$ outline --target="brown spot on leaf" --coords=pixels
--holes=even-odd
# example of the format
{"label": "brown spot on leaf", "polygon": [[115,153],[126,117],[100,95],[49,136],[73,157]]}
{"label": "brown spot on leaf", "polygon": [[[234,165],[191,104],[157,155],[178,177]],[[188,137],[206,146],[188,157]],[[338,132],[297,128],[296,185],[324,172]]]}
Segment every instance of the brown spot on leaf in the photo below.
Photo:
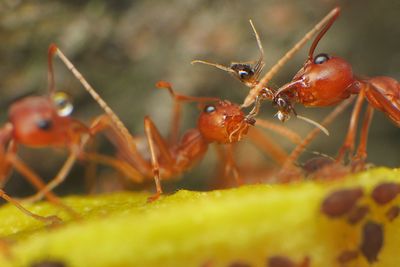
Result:
{"label": "brown spot on leaf", "polygon": [[355,188],[353,189],[344,189],[333,192],[328,195],[323,202],[321,208],[323,213],[331,217],[338,217],[343,215],[349,212],[355,206],[357,201],[363,194],[362,188]]}
{"label": "brown spot on leaf", "polygon": [[357,258],[359,253],[358,251],[354,250],[346,250],[342,252],[341,252],[339,256],[337,257],[337,261],[342,264],[347,263]]}
{"label": "brown spot on leaf", "polygon": [[387,218],[390,222],[392,221],[398,217],[400,213],[400,207],[398,206],[393,206],[386,212],[386,216]]}
{"label": "brown spot on leaf", "polygon": [[370,221],[365,223],[362,230],[362,241],[360,245],[360,250],[369,263],[377,262],[379,253],[382,248],[384,239],[383,232],[383,226],[374,222]]}
{"label": "brown spot on leaf", "polygon": [[348,214],[347,221],[351,224],[355,224],[361,221],[369,211],[369,207],[364,205],[365,206],[361,206],[355,207],[352,211],[351,209],[349,216]]}
{"label": "brown spot on leaf", "polygon": [[377,204],[382,205],[389,203],[392,200],[400,193],[400,185],[396,183],[388,182],[386,183],[382,183],[377,186],[376,186],[372,192],[372,197]]}
{"label": "brown spot on leaf", "polygon": [[270,257],[268,260],[267,266],[270,267],[296,267],[296,265],[293,261],[286,257],[282,256],[272,256],[274,257]]}

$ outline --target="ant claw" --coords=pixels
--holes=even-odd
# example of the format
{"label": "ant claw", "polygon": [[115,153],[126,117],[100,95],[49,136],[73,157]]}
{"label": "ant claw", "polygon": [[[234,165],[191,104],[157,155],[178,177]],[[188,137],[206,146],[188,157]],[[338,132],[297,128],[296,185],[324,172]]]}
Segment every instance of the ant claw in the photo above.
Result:
{"label": "ant claw", "polygon": [[161,194],[162,193],[158,192],[153,195],[147,198],[147,203],[151,203],[159,199],[161,195]]}

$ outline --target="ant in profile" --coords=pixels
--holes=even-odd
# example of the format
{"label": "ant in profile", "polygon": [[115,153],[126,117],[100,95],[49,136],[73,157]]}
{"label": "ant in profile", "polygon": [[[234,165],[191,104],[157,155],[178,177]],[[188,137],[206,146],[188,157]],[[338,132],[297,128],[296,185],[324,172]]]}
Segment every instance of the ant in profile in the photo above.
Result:
{"label": "ant in profile", "polygon": [[[68,96],[62,92],[56,92],[52,60],[54,52],[54,47],[50,46],[48,54],[48,68],[49,90],[48,95],[36,96],[28,96],[14,102],[9,108],[8,122],[6,122],[0,130],[0,182],[3,187],[14,168],[19,173],[38,189],[38,193],[24,200],[30,202],[36,201],[46,196],[49,201],[63,208],[77,218],[77,214],[72,209],[62,203],[56,195],[50,191],[64,180],[77,159],[86,159],[95,161],[112,166],[122,171],[128,175],[131,171],[129,165],[109,157],[92,153],[84,153],[83,148],[89,139],[99,131],[105,128],[99,123],[102,121],[101,117],[95,121],[88,127],[81,122],[75,119],[70,116],[73,110],[73,106],[69,100]],[[18,157],[17,152],[19,145],[35,148],[45,147],[60,148],[66,148],[69,152],[67,159],[56,176],[46,186],[39,176]],[[34,214],[27,210],[16,200],[10,197],[2,190],[0,190],[0,196],[18,208],[26,214],[36,219],[46,223],[55,223],[60,222],[59,218],[55,216],[44,217]]]}
{"label": "ant in profile", "polygon": [[[340,12],[339,8],[336,13],[325,26],[314,40],[310,48],[307,59],[302,67],[290,82],[284,85],[275,92],[272,102],[277,103],[278,113],[278,118],[282,121],[289,119],[290,115],[294,110],[293,106],[295,102],[310,107],[322,107],[336,105],[354,94],[358,95],[351,117],[349,127],[345,141],[340,149],[337,157],[337,161],[342,161],[347,152],[353,153],[358,120],[363,102],[365,98],[369,104],[366,111],[362,125],[360,136],[360,143],[356,152],[351,159],[355,165],[360,164],[362,169],[367,155],[366,149],[367,145],[368,132],[375,108],[385,113],[392,121],[395,125],[400,126],[400,86],[398,81],[392,78],[384,76],[380,76],[369,78],[359,78],[354,75],[350,64],[342,58],[322,53],[314,56],[315,49],[322,38],[336,20]],[[269,95],[263,95],[263,90],[261,90],[259,97],[270,99]]]}
{"label": "ant in profile", "polygon": [[[147,157],[139,152],[137,147],[138,143],[115,113],[90,85],[80,73],[58,48],[55,48],[55,52],[68,68],[97,102],[107,115],[111,126],[106,133],[117,149],[120,158],[130,164],[135,171],[133,172],[138,182],[153,178],[156,186],[156,193],[148,199],[152,201],[158,198],[163,192],[161,185],[161,180],[170,179],[188,170],[204,157],[210,143],[225,144],[229,146],[238,142],[246,135],[251,132],[250,127],[254,125],[255,120],[246,116],[240,106],[229,101],[216,98],[194,97],[179,94],[174,91],[170,83],[162,81],[158,82],[156,86],[168,90],[174,101],[174,111],[171,132],[169,141],[163,138],[150,117],[146,116],[144,120],[144,126],[147,143],[149,149]],[[196,102],[202,105],[203,109],[198,118],[196,128],[187,130],[178,141],[178,130],[181,102]],[[278,132],[286,136],[295,143],[301,142],[299,136],[284,127],[265,122],[261,126]],[[235,178],[239,183],[240,179],[235,165],[232,159],[232,150],[228,148],[228,159],[224,163],[229,164]],[[277,161],[283,163],[287,154],[279,151],[273,155],[279,155]],[[262,142],[259,137],[255,137],[258,142]],[[203,105],[210,101],[214,103]]]}

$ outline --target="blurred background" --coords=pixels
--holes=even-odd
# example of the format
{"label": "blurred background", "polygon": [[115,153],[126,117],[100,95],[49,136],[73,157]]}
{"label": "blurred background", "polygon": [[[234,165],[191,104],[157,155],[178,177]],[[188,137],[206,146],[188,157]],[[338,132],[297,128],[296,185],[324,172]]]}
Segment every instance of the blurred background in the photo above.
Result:
{"label": "blurred background", "polygon": [[[50,43],[55,42],[117,113],[134,135],[143,135],[143,116],[150,115],[162,133],[167,135],[170,124],[171,100],[166,92],[155,89],[154,84],[161,79],[170,81],[178,92],[196,96],[211,96],[241,103],[249,90],[225,72],[203,65],[189,65],[193,59],[203,59],[227,65],[232,61],[247,61],[257,59],[259,54],[254,36],[248,21],[252,19],[260,35],[265,51],[266,70],[271,66],[326,14],[336,5],[342,6],[342,14],[320,43],[317,50],[341,56],[351,62],[355,73],[366,76],[385,75],[400,80],[399,70],[400,66],[400,2],[396,0],[377,1],[371,0],[338,1],[330,0],[309,0],[285,1],[280,0],[246,1],[237,0],[215,1],[194,0],[154,1],[130,1],[126,0],[112,1],[95,0],[81,1],[35,1],[1,0],[0,5],[0,99],[2,124],[7,120],[7,108],[14,99],[27,94],[45,94],[47,89],[47,48]],[[368,147],[368,159],[373,164],[395,167],[400,165],[400,130],[395,126],[380,112],[376,112],[371,129]],[[67,91],[74,100],[75,109],[74,116],[87,123],[102,112],[68,70],[56,59],[56,77],[57,89]],[[21,148],[20,155],[34,170],[47,180],[54,176],[65,158],[65,153],[46,149],[31,149]],[[170,190],[179,188],[203,190],[212,182],[218,165],[215,150],[212,146],[206,159],[183,177],[179,182],[170,184]],[[319,136],[302,156],[301,163],[312,156],[314,150],[334,157],[342,142],[347,129],[351,108],[329,127],[331,136]],[[235,156],[241,169],[268,171],[275,165],[271,160],[244,141],[236,150]],[[78,163],[65,183],[56,190],[62,193],[74,193],[85,192],[85,173],[87,165]],[[290,80],[305,60],[311,40],[270,83],[275,88]],[[13,195],[22,196],[33,192],[30,186],[15,172],[5,189]],[[98,179],[104,177],[99,190],[117,189],[121,187],[114,171],[106,167],[98,170]],[[332,108],[305,108],[297,106],[297,113],[320,121]],[[189,105],[184,111],[182,130],[195,127],[198,111],[195,105]],[[312,127],[292,118],[286,126],[304,136]],[[273,116],[275,110],[266,102],[259,117],[280,123]],[[276,135],[267,133],[288,151],[293,147]],[[98,146],[100,151],[111,154],[108,144],[99,139]]]}

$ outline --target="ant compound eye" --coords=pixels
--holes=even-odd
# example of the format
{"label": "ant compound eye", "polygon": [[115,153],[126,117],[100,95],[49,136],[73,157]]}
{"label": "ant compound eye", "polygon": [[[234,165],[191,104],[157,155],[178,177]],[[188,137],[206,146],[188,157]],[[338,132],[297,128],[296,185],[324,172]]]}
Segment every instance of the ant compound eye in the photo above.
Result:
{"label": "ant compound eye", "polygon": [[314,64],[321,64],[329,60],[329,56],[327,54],[321,53],[323,54],[318,54],[314,59]]}
{"label": "ant compound eye", "polygon": [[52,125],[52,121],[48,119],[42,119],[37,122],[37,127],[42,130],[46,131],[50,129],[51,129]]}
{"label": "ant compound eye", "polygon": [[66,93],[62,92],[56,92],[52,97],[57,110],[58,115],[62,117],[64,117],[68,116],[72,113],[73,109],[73,106],[69,96]]}
{"label": "ant compound eye", "polygon": [[238,74],[241,79],[244,79],[248,77],[249,76],[249,72],[248,72],[244,70],[240,70],[239,72],[238,70]]}
{"label": "ant compound eye", "polygon": [[215,111],[216,111],[216,107],[213,105],[207,105],[206,107],[205,105],[204,112],[207,113],[211,113]]}

